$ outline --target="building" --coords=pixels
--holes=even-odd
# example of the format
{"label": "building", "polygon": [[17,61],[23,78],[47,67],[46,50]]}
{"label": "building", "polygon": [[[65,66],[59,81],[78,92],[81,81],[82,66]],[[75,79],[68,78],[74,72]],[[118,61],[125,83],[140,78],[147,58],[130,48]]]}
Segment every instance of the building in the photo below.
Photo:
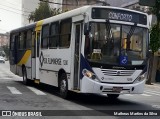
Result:
{"label": "building", "polygon": [[[38,8],[40,1],[41,0],[22,0],[22,26],[24,26],[30,23],[28,19],[29,18],[29,14],[34,11],[35,11],[36,8]],[[49,4],[51,8],[56,8],[61,7],[57,4]],[[59,3],[62,1],[60,0],[50,0],[51,2],[55,3]]]}
{"label": "building", "polygon": [[[64,12],[70,10],[74,9],[78,7],[80,7],[86,5],[91,5],[98,4],[102,5],[106,3],[106,1],[104,0],[49,0],[50,3],[49,4],[51,9],[59,9],[59,10]],[[28,19],[29,18],[29,14],[34,11],[35,11],[36,8],[38,8],[40,0],[22,0],[22,26],[26,25],[30,23]]]}
{"label": "building", "polygon": [[86,5],[96,5],[94,4],[103,5],[108,5],[106,2],[106,0],[53,0],[53,1],[56,5],[57,3],[56,8],[62,9],[60,10],[63,11],[63,12],[78,8],[79,7]]}
{"label": "building", "polygon": [[97,4],[100,5],[104,5],[102,4],[106,5],[106,1],[104,0],[63,0],[63,1],[62,5],[63,3],[62,10],[62,11],[66,11],[74,9],[85,5],[93,5]]}
{"label": "building", "polygon": [[121,7],[135,10],[143,12],[149,13],[149,9],[150,10],[148,6],[143,6],[139,5],[139,0],[134,0],[130,2],[128,2],[126,3],[121,5]]}
{"label": "building", "polygon": [[29,14],[35,10],[38,6],[39,0],[22,0],[22,26],[29,24],[29,22],[28,18]]}
{"label": "building", "polygon": [[8,33],[4,34],[0,33],[0,47],[4,46],[9,45],[9,34]]}

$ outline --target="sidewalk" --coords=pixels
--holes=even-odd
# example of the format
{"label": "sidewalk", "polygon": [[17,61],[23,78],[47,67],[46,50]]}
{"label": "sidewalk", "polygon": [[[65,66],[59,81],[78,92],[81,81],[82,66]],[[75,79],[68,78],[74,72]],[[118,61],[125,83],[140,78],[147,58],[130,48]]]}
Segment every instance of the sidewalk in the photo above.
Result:
{"label": "sidewalk", "polygon": [[160,91],[160,82],[155,82],[153,83],[152,84],[152,85],[145,84],[145,87],[152,88],[156,88],[157,90],[157,87]]}

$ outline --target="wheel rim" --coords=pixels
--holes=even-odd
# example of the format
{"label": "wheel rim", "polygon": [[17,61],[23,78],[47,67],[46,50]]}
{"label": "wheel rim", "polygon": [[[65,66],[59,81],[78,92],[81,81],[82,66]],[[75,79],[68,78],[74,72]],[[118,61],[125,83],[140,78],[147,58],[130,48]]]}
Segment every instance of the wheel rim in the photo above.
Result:
{"label": "wheel rim", "polygon": [[63,92],[63,95],[66,91],[67,85],[66,86],[66,81],[63,79],[61,82],[61,87],[60,88],[62,94]]}

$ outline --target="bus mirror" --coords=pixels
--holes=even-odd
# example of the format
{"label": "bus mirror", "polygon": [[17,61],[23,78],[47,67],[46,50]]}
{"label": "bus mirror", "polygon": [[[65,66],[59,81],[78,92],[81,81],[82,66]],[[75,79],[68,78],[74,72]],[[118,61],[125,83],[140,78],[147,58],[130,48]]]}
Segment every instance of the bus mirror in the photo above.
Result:
{"label": "bus mirror", "polygon": [[84,28],[84,35],[89,35],[89,23],[85,23]]}

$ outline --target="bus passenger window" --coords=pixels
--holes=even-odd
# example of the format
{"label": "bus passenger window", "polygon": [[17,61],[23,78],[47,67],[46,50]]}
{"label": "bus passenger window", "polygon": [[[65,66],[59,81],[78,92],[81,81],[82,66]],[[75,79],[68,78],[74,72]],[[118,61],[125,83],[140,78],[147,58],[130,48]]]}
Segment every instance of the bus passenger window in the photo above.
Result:
{"label": "bus passenger window", "polygon": [[49,25],[45,25],[44,27],[43,25],[42,32],[42,36],[41,47],[44,48],[48,48],[48,44],[49,32]]}
{"label": "bus passenger window", "polygon": [[60,36],[59,47],[63,47],[61,48],[66,47],[68,48],[70,46],[70,42],[71,28],[71,20],[69,19],[70,20],[65,20],[61,22],[60,31]]}
{"label": "bus passenger window", "polygon": [[51,29],[50,33],[49,44],[49,48],[56,48],[58,44],[57,45],[59,38],[59,23],[58,22],[51,25],[51,27],[50,31]]}
{"label": "bus passenger window", "polygon": [[26,32],[21,32],[19,36],[19,49],[26,49]]}
{"label": "bus passenger window", "polygon": [[27,37],[26,48],[31,48],[32,42],[32,31],[30,30],[28,31],[27,32]]}

